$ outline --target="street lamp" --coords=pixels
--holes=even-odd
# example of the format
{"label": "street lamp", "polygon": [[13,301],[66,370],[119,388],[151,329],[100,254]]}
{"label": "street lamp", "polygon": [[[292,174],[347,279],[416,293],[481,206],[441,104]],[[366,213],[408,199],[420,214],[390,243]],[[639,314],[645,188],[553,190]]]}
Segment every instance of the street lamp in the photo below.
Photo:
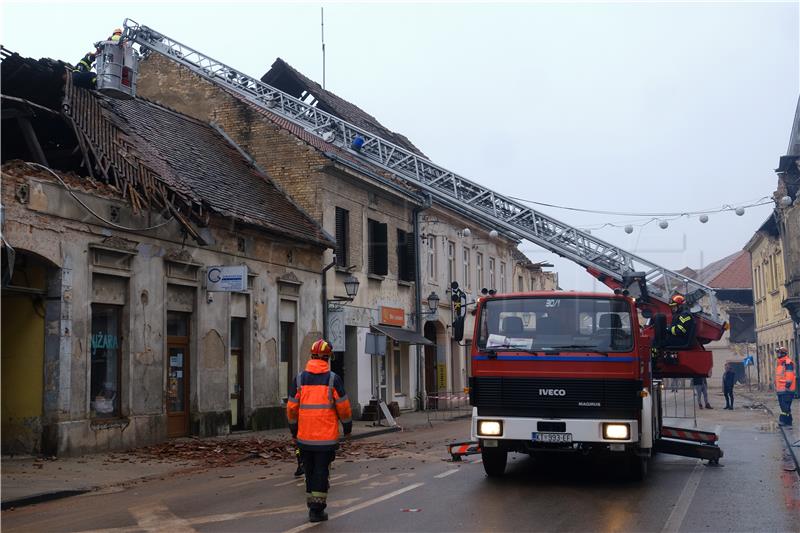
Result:
{"label": "street lamp", "polygon": [[[432,291],[429,295],[427,299],[428,305],[430,312],[426,314],[434,314],[438,307],[440,301],[440,297],[436,293]],[[422,313],[425,314],[427,313]]]}
{"label": "street lamp", "polygon": [[356,297],[360,283],[358,279],[352,275],[349,275],[344,281],[345,290],[347,295],[348,299],[352,301]]}

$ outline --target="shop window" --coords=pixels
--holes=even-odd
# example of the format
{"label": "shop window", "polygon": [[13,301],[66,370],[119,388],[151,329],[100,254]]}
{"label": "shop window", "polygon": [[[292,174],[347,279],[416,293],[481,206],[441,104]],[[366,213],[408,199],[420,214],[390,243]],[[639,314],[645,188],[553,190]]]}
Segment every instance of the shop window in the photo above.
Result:
{"label": "shop window", "polygon": [[102,304],[92,304],[91,332],[91,364],[90,377],[91,387],[90,392],[91,396],[90,405],[92,418],[111,418],[120,416],[120,389],[121,323],[122,307]]}

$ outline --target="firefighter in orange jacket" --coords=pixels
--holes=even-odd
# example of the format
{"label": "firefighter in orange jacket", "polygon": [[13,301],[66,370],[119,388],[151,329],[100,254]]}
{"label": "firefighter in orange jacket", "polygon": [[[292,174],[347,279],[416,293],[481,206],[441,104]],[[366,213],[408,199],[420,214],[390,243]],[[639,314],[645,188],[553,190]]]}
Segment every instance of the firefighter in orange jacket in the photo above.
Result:
{"label": "firefighter in orange jacket", "polygon": [[330,464],[334,459],[339,440],[339,424],[341,420],[344,435],[348,437],[352,430],[351,409],[341,378],[330,370],[329,359],[332,354],[331,344],[321,338],[311,346],[311,358],[305,368],[289,386],[287,409],[287,415],[292,436],[300,449],[305,472],[307,502],[310,522],[316,522],[328,520],[325,512]]}
{"label": "firefighter in orange jacket", "polygon": [[788,356],[788,350],[784,347],[777,348],[777,363],[775,377],[775,387],[781,412],[779,419],[779,424],[785,426],[792,426],[791,404],[797,389],[796,374],[794,361]]}

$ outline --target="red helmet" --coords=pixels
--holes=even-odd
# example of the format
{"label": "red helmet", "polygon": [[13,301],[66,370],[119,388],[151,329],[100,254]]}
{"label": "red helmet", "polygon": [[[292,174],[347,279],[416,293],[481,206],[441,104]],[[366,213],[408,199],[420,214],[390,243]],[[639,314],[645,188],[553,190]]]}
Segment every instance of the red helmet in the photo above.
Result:
{"label": "red helmet", "polygon": [[316,358],[323,357],[330,357],[332,354],[332,347],[328,342],[323,339],[319,339],[313,343],[311,349],[311,353],[312,357]]}
{"label": "red helmet", "polygon": [[670,301],[670,305],[681,305],[685,304],[686,300],[685,300],[684,296],[680,295],[681,294],[677,294],[673,296],[672,297]]}

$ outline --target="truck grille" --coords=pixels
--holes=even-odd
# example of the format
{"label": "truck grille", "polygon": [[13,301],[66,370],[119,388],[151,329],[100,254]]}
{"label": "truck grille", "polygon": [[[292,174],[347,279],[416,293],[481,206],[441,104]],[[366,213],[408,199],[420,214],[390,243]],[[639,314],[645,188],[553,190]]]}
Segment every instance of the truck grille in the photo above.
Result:
{"label": "truck grille", "polygon": [[638,393],[643,386],[641,381],[623,380],[559,379],[498,377],[478,377],[472,379],[471,390],[471,403],[478,408],[480,415],[496,416],[500,415],[561,418],[633,418],[642,405],[642,400]]}

